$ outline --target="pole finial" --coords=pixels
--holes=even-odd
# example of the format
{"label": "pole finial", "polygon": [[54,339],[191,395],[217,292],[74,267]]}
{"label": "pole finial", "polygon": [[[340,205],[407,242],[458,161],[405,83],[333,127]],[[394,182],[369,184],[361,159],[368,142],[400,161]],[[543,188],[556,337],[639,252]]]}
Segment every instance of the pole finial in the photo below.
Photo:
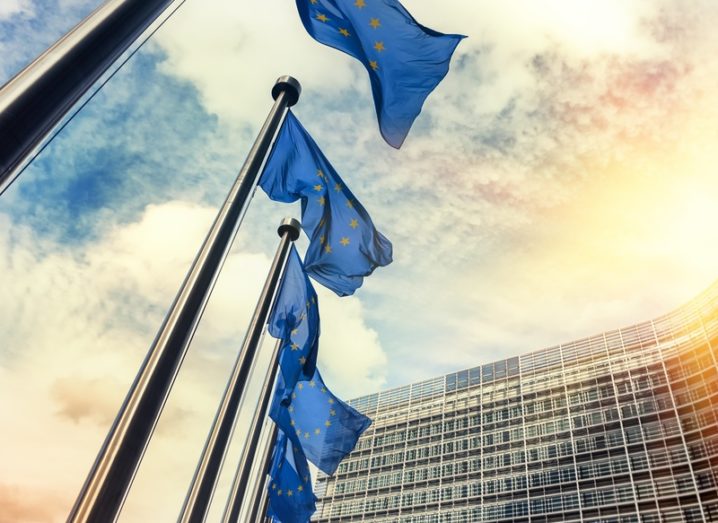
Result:
{"label": "pole finial", "polygon": [[300,229],[300,222],[293,218],[285,217],[280,224],[278,228],[278,234],[281,238],[287,232],[291,241],[295,241],[299,237]]}
{"label": "pole finial", "polygon": [[288,101],[287,106],[291,107],[296,104],[301,93],[301,86],[298,80],[291,76],[287,75],[278,78],[272,89],[272,97],[276,100],[281,92],[285,92]]}

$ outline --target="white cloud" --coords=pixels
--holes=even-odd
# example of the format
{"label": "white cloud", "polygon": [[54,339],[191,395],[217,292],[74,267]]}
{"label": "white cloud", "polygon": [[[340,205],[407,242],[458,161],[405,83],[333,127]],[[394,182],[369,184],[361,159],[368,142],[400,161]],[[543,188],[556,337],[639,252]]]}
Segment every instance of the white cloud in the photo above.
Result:
{"label": "white cloud", "polygon": [[316,284],[322,309],[321,324],[322,340],[318,364],[326,383],[335,394],[347,400],[365,394],[377,391],[385,384],[387,357],[381,346],[378,333],[374,330],[366,327],[365,311],[361,301],[357,297],[340,298]]}
{"label": "white cloud", "polygon": [[[231,170],[214,160],[242,147],[267,114],[270,85],[279,74],[296,74],[306,89],[296,111],[395,246],[395,263],[372,274],[355,298],[340,300],[322,292],[323,337],[320,363],[330,386],[345,397],[424,378],[644,319],[674,307],[712,280],[716,260],[713,206],[700,195],[715,194],[717,98],[708,88],[718,72],[715,56],[715,4],[709,1],[688,10],[684,3],[566,2],[497,2],[405,0],[420,22],[440,30],[470,35],[460,46],[451,73],[431,97],[403,149],[397,153],[379,141],[365,73],[351,58],[316,43],[304,32],[291,2],[268,1],[247,5],[225,1],[187,3],[158,34],[157,41],[167,55],[161,70],[194,85],[205,108],[237,132],[199,132],[192,91],[172,87],[187,103],[149,119],[145,108],[167,102],[165,82],[112,91],[115,101],[97,113],[122,114],[130,100],[142,108],[113,146],[152,156],[151,167],[126,169],[136,198],[106,204],[99,240],[75,251],[5,221],[0,224],[0,268],[11,284],[0,289],[0,328],[4,331],[0,368],[0,423],[19,444],[1,449],[0,460],[13,476],[25,511],[30,488],[70,503],[153,334],[215,212],[193,203],[150,206],[137,223],[104,228],[125,219],[136,200],[155,201],[157,180],[173,169],[170,157],[210,174],[182,187],[188,199],[219,193],[220,179]],[[257,225],[270,214],[266,203],[255,202],[238,243],[246,253],[230,257],[138,479],[123,519],[142,522],[150,514],[175,518],[268,262],[266,227]],[[51,163],[57,171],[73,171],[72,143],[65,143]],[[86,143],[98,142],[100,118],[86,122]],[[31,211],[40,213],[44,203],[32,201]],[[136,147],[152,142],[154,153]],[[96,220],[89,212],[78,219]]]}
{"label": "white cloud", "polygon": [[[5,476],[14,480],[0,495],[12,499],[15,513],[26,512],[31,522],[36,498],[45,491],[54,500],[52,516],[42,516],[46,520],[63,520],[155,332],[215,214],[213,210],[195,204],[172,202],[148,207],[137,222],[113,227],[103,238],[83,246],[71,247],[38,237],[32,231],[14,225],[5,215],[0,215],[0,267],[5,283],[0,290],[0,329],[3,333],[3,349],[0,355],[0,424],[6,428],[0,455]],[[147,520],[147,514],[165,514],[161,519],[174,519],[189,481],[215,409],[270,264],[267,254],[235,253],[229,256],[146,457],[147,467],[141,467],[137,485],[154,484],[150,498],[140,489],[131,492],[125,516],[129,522]],[[351,385],[344,390],[370,390],[382,382],[384,355],[375,332],[365,326],[358,299],[347,303],[326,299],[321,312],[330,319],[342,316],[345,304],[353,315],[338,331],[328,328],[322,337],[322,346],[333,347],[337,353],[321,361],[326,374],[343,378],[348,374],[339,355],[344,350],[358,351],[367,344],[366,357],[355,359]],[[251,400],[241,416],[245,427],[253,407]]]}
{"label": "white cloud", "polygon": [[272,102],[270,92],[275,80],[280,76],[288,74],[300,79],[305,93],[322,90],[344,89],[355,81],[349,63],[339,52],[316,53],[316,43],[307,36],[291,3],[280,0],[268,0],[250,5],[228,0],[219,0],[211,2],[186,2],[157,35],[156,42],[169,54],[161,69],[190,81],[199,89],[200,95],[207,110],[232,123],[256,125],[263,120]]}
{"label": "white cloud", "polygon": [[[302,82],[306,97],[326,96],[353,87],[368,94],[368,77],[353,59],[344,54],[317,43],[305,32],[294,5],[281,0],[269,0],[253,5],[250,11],[246,5],[228,0],[216,0],[212,2],[187,2],[158,34],[156,41],[168,54],[163,70],[192,82],[198,89],[207,110],[228,121],[241,123],[261,121],[269,104],[269,88],[279,75],[292,74]],[[646,58],[662,51],[643,29],[641,23],[656,8],[648,3],[629,5],[618,0],[597,3],[586,0],[571,2],[556,0],[540,3],[529,0],[517,0],[499,3],[471,0],[448,0],[438,10],[434,1],[416,0],[405,5],[419,21],[437,30],[470,36],[460,45],[457,57],[481,50],[489,59],[481,63],[481,70],[472,72],[469,84],[459,86],[479,113],[500,111],[512,96],[533,88],[534,77],[526,69],[526,62],[533,56],[558,46],[576,60],[608,54]],[[480,72],[481,82],[476,80],[476,72]]]}
{"label": "white cloud", "polygon": [[[239,10],[221,1],[184,14],[185,22],[170,22],[157,42],[169,53],[164,71],[194,82],[206,107],[225,121],[257,127],[266,113],[268,84],[280,72],[273,67],[290,63],[306,90],[296,112],[395,246],[395,264],[377,271],[359,293],[370,305],[364,312],[388,349],[391,384],[436,374],[435,359],[450,369],[533,348],[543,340],[566,341],[563,337],[587,334],[611,327],[622,318],[645,319],[658,310],[667,310],[711,280],[707,263],[698,268],[678,247],[653,258],[633,251],[625,264],[613,256],[607,269],[605,238],[615,238],[613,248],[627,254],[630,245],[653,246],[676,240],[651,227],[645,211],[665,201],[655,180],[694,175],[698,186],[710,192],[711,137],[715,135],[715,95],[704,90],[718,71],[714,52],[716,9],[709,1],[687,10],[684,3],[665,1],[628,4],[619,0],[564,2],[450,0],[441,4],[425,0],[403,2],[420,22],[441,31],[468,34],[457,50],[450,74],[433,93],[401,152],[391,150],[379,140],[365,74],[353,59],[315,42],[304,31],[292,5],[270,1],[257,6],[253,17],[240,19]],[[238,69],[217,66],[216,38],[222,38],[222,63],[251,64],[250,78]],[[625,216],[636,228],[626,235],[627,223],[600,217],[636,207],[642,210]],[[676,283],[650,287],[636,268],[648,264],[648,273]],[[605,280],[585,276],[597,270],[606,273],[625,270],[606,293]],[[585,256],[573,257],[572,239],[579,235],[600,239],[584,244]],[[593,196],[597,185],[608,194],[632,194],[632,198],[613,198],[596,205]],[[214,22],[221,12],[236,31],[213,32]],[[579,230],[574,212],[587,209]],[[331,59],[331,74],[315,66]],[[713,252],[703,247],[703,260],[710,260]]]}
{"label": "white cloud", "polygon": [[21,15],[29,17],[33,17],[35,15],[32,0],[4,0],[0,5],[0,20],[8,19],[14,16]]}

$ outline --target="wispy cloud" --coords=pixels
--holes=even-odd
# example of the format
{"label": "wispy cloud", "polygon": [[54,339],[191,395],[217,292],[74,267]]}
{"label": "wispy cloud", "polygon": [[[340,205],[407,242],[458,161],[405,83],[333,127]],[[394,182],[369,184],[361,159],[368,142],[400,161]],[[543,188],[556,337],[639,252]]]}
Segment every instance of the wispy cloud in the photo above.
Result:
{"label": "wispy cloud", "polygon": [[[21,478],[44,466],[34,483],[39,489],[57,489],[57,478],[71,474],[76,481],[69,482],[58,495],[64,500],[53,520],[67,510],[135,374],[158,325],[215,213],[211,208],[176,202],[147,208],[138,221],[114,228],[100,239],[74,247],[43,237],[1,215],[0,268],[6,282],[0,291],[3,338],[0,367],[4,375],[0,383],[0,416],[6,443],[0,451],[0,460],[7,477]],[[172,496],[185,489],[212,415],[271,261],[264,253],[245,253],[230,255],[155,437],[167,445],[189,448],[181,460],[184,473],[174,477]],[[385,356],[374,331],[366,326],[361,303],[356,298],[346,304],[323,293],[321,298],[324,317],[337,320],[322,335],[322,364],[340,394],[356,394],[383,385]],[[23,397],[33,414],[9,404],[11,398]],[[45,455],[75,456],[71,467],[64,460],[46,461]],[[58,437],[36,441],[48,430],[57,431]],[[75,445],[82,440],[93,442],[80,449]],[[346,365],[347,355],[351,354],[351,365]],[[27,468],[28,458],[35,463]]]}
{"label": "wispy cloud", "polygon": [[0,483],[0,507],[3,511],[0,515],[0,523],[15,523],[19,522],[30,523],[42,523],[55,520],[57,513],[64,507],[60,496],[52,489],[41,490],[13,484]]}
{"label": "wispy cloud", "polygon": [[[295,111],[395,247],[395,262],[372,275],[354,298],[341,300],[321,291],[323,330],[320,364],[332,389],[346,397],[408,382],[647,318],[672,308],[714,279],[718,240],[714,205],[718,96],[709,89],[718,74],[715,25],[718,9],[708,0],[693,4],[667,0],[628,5],[624,2],[497,2],[405,0],[418,20],[441,31],[466,33],[447,79],[434,91],[401,152],[389,149],[379,138],[365,71],[350,58],[314,42],[304,32],[290,3],[269,0],[251,5],[217,0],[187,3],[71,123],[3,197],[0,230],[0,268],[10,284],[0,287],[0,421],[14,442],[0,457],[20,486],[7,506],[33,507],[35,496],[52,489],[68,507],[191,259],[271,103],[268,91],[277,75],[294,73],[305,89]],[[276,204],[257,193],[178,382],[156,444],[151,447],[124,517],[137,522],[158,511],[174,519],[236,348],[276,243],[275,227],[282,214],[298,215],[298,208]],[[4,3],[0,16],[0,75],[9,76],[93,8],[91,2]],[[8,404],[6,390],[23,399],[22,404]],[[55,516],[17,516],[63,520],[62,506]],[[153,499],[142,495],[142,486],[153,488]],[[57,436],[49,444],[41,435],[50,431]]]}

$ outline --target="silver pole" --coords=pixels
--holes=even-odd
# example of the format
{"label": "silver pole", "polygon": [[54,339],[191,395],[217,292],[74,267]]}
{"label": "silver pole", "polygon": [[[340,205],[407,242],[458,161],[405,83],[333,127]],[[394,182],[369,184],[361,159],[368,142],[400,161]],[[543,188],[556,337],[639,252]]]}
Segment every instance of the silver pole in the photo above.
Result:
{"label": "silver pole", "polygon": [[[252,505],[247,521],[257,523],[263,523],[268,507],[267,474],[269,473],[272,462],[272,455],[277,436],[278,430],[277,426],[271,421],[271,430],[267,444],[262,457],[262,462],[251,495]],[[226,523],[237,523],[239,519],[236,519],[223,522]]]}
{"label": "silver pole", "polygon": [[[270,312],[276,290],[287,259],[292,242],[299,237],[300,225],[297,220],[286,218],[279,227],[278,232],[282,238],[247,332],[214,420],[178,520],[184,523],[200,523],[204,521],[207,514],[235,424],[242,396],[247,385],[249,373]],[[261,394],[261,398],[250,429],[249,439],[242,455],[244,460],[248,451],[259,438],[261,423],[265,415],[272,389],[279,346],[275,345],[270,369],[265,378]]]}
{"label": "silver pole", "polygon": [[275,102],[252,148],[187,275],[125,399],[81,490],[68,518],[69,523],[91,522],[104,523],[114,521],[118,515],[167,398],[222,266],[256,187],[260,169],[274,136],[279,128],[288,108],[297,102],[301,89],[299,84],[293,77],[285,76],[277,80],[272,90]]}
{"label": "silver pole", "polygon": [[[251,468],[258,448],[263,425],[266,418],[273,389],[274,380],[277,374],[278,367],[277,363],[281,341],[278,341],[275,345],[266,378],[260,394],[259,403],[252,420],[249,431],[249,437],[245,443],[233,482],[223,516],[222,523],[231,523],[239,521],[240,514],[248,483]],[[266,457],[262,455],[260,467],[265,475],[264,462]],[[272,443],[268,445],[271,451]],[[260,482],[259,477],[256,482]]]}
{"label": "silver pole", "polygon": [[173,0],[108,0],[13,78],[0,89],[0,195],[13,182],[24,166],[27,159],[82,96],[137,38],[166,10]]}

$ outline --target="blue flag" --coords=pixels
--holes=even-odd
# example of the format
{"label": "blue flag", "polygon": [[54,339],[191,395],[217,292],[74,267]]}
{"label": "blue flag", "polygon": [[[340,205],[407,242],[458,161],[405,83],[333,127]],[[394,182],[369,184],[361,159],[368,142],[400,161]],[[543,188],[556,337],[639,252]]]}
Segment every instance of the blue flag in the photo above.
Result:
{"label": "blue flag", "polygon": [[269,516],[283,523],[307,523],[316,509],[316,499],[312,491],[311,479],[306,459],[299,448],[294,446],[280,429],[275,444],[272,466],[270,472],[270,481],[268,486],[269,508]]}
{"label": "blue flag", "polygon": [[313,375],[316,363],[320,326],[317,295],[303,268],[301,260],[294,246],[292,245],[276,299],[268,321],[270,335],[283,341],[280,349],[279,362],[281,373],[286,389],[282,394],[286,401],[298,380]]}
{"label": "blue flag", "polygon": [[272,201],[293,202],[301,198],[302,204],[302,227],[311,241],[305,257],[305,268],[307,273],[340,296],[352,295],[363,282],[363,277],[370,275],[376,267],[388,265],[392,260],[392,245],[374,226],[367,212],[347,187],[307,132],[292,113],[288,113],[268,159],[259,183]]}
{"label": "blue flag", "polygon": [[443,34],[420,25],[397,0],[295,0],[304,27],[315,40],[353,56],[365,66],[369,74],[381,134],[392,147],[399,148],[406,137],[425,100],[448,72],[451,57],[457,45],[464,36]]}
{"label": "blue flag", "polygon": [[[359,437],[371,425],[371,420],[335,396],[325,385],[317,369],[311,380],[299,381],[294,388],[289,406],[282,403],[276,394],[269,415],[296,445],[300,445],[307,459],[328,475],[332,475],[344,457],[353,450]],[[283,390],[283,385],[278,380],[278,390]]]}

